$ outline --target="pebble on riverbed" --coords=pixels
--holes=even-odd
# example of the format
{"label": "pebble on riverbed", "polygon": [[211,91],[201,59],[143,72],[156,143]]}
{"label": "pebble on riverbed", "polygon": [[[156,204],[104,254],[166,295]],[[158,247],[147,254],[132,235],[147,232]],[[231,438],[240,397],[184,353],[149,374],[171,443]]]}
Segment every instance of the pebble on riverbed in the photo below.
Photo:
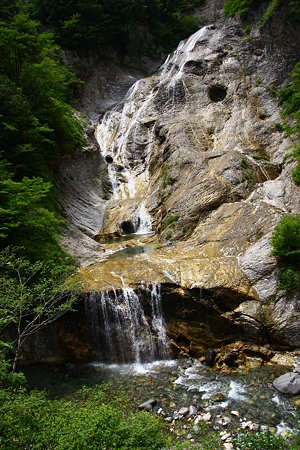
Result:
{"label": "pebble on riverbed", "polygon": [[138,406],[138,409],[141,410],[151,411],[156,404],[157,404],[157,400],[155,399],[149,399],[149,400],[143,403]]}
{"label": "pebble on riverbed", "polygon": [[182,416],[180,417],[186,416],[188,415],[190,411],[189,412],[189,408],[185,407],[182,407],[178,412],[179,417]]}

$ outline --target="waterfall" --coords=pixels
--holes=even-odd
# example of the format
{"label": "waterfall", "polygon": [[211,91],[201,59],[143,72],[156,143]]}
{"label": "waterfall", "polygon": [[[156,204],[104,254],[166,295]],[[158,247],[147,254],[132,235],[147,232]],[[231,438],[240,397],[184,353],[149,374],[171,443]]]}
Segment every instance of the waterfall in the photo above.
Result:
{"label": "waterfall", "polygon": [[145,202],[143,202],[140,208],[138,218],[138,225],[137,229],[136,234],[146,234],[151,232],[152,230],[151,218],[150,215],[147,210],[145,204]]}
{"label": "waterfall", "polygon": [[[205,38],[208,27],[203,27],[186,40],[181,42],[173,53],[169,55],[157,74],[146,79],[137,81],[129,90],[122,103],[106,112],[97,127],[95,135],[98,142],[100,151],[107,164],[107,169],[112,189],[112,199],[122,201],[122,208],[130,208],[131,219],[134,230],[138,234],[151,233],[151,218],[146,206],[146,199],[149,194],[147,190],[149,179],[149,171],[151,156],[157,137],[155,133],[155,123],[153,126],[153,109],[158,95],[165,96],[166,100],[164,107],[171,109],[177,105],[177,95],[190,95],[184,80],[184,76],[186,63],[193,59],[192,54],[195,50],[197,43]],[[132,199],[136,200],[134,204],[136,209],[132,211]]]}
{"label": "waterfall", "polygon": [[[164,320],[162,310],[160,286],[151,285],[146,288],[147,304],[143,307],[141,300],[135,291],[131,288],[125,288],[101,293],[93,292],[88,295],[85,301],[85,310],[90,332],[94,345],[101,355],[103,360],[117,362],[126,362],[133,361],[138,363],[153,361],[157,359],[167,359],[169,355],[168,339],[166,333]],[[145,312],[148,306],[149,313]]]}
{"label": "waterfall", "polygon": [[166,359],[170,357],[168,342],[168,338],[166,333],[164,317],[163,317],[161,301],[161,290],[160,285],[151,284],[150,290],[151,299],[152,315],[152,326],[156,333],[157,337],[157,341],[160,355],[161,355],[162,359]]}

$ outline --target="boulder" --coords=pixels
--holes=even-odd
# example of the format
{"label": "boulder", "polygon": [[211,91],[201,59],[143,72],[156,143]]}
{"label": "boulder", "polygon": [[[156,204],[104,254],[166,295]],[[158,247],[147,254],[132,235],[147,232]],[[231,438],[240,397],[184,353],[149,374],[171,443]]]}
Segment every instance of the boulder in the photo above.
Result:
{"label": "boulder", "polygon": [[300,394],[300,377],[299,373],[289,372],[277,378],[273,381],[273,386],[280,392],[286,394],[296,395]]}

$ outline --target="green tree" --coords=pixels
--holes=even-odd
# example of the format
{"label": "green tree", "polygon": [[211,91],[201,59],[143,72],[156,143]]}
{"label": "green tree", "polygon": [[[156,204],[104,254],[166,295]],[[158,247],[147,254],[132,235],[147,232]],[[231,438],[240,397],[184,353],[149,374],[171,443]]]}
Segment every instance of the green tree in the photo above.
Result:
{"label": "green tree", "polygon": [[254,5],[255,1],[256,0],[227,0],[224,6],[224,14],[225,16],[234,15],[240,15],[241,17],[245,17],[248,13],[250,8]]}
{"label": "green tree", "polygon": [[51,0],[31,0],[31,11],[40,21],[53,29],[59,42],[62,46],[78,50],[100,48],[104,49],[108,46],[121,50],[122,54],[126,53],[129,44],[133,48],[132,36],[137,28],[142,25],[149,28],[157,44],[165,50],[171,50],[182,39],[197,30],[197,20],[189,16],[195,7],[202,4],[204,0],[117,0],[113,2],[109,0],[90,0],[83,2],[76,0],[70,0],[66,2]]}
{"label": "green tree", "polygon": [[12,336],[10,342],[14,355],[12,369],[14,371],[19,360],[23,344],[27,338],[35,333],[45,326],[61,317],[66,311],[70,310],[76,301],[76,294],[82,285],[75,278],[70,282],[70,277],[74,272],[74,266],[65,264],[41,261],[32,262],[25,258],[16,256],[16,253],[7,248],[0,253],[0,333],[7,331],[8,335]]}
{"label": "green tree", "polygon": [[0,147],[6,159],[14,164],[17,176],[42,176],[51,179],[51,166],[55,165],[67,153],[71,152],[79,145],[85,144],[81,126],[74,114],[69,102],[78,86],[79,82],[75,77],[59,60],[58,47],[54,42],[52,33],[40,33],[38,23],[30,19],[27,14],[19,13],[9,22],[0,22],[0,70],[2,74],[0,78],[0,114],[1,122]]}
{"label": "green tree", "polygon": [[276,227],[274,231],[271,239],[271,243],[273,247],[272,255],[279,256],[290,260],[294,258],[298,258],[300,255],[300,215],[294,216],[290,215],[288,216],[284,216]]}
{"label": "green tree", "polygon": [[276,227],[273,233],[270,241],[273,247],[272,253],[271,254],[279,257],[283,265],[283,269],[280,276],[280,286],[287,294],[292,291],[300,288],[300,262],[300,215],[294,216],[290,215],[282,218],[278,225]]}
{"label": "green tree", "polygon": [[46,207],[48,195],[51,189],[51,182],[45,182],[40,178],[31,178],[24,177],[22,181],[16,182],[10,179],[6,179],[0,182],[0,197],[1,201],[0,214],[0,242],[2,248],[8,245],[16,245],[24,248],[24,253],[31,259],[51,259],[60,258],[64,253],[60,246],[59,239],[63,221],[53,212]]}
{"label": "green tree", "polygon": [[284,128],[288,135],[295,139],[294,149],[293,154],[297,162],[297,166],[292,173],[293,178],[296,185],[300,186],[300,145],[299,141],[300,131],[300,60],[295,66],[291,74],[292,84],[289,86],[279,91],[278,96],[278,101],[282,108],[282,113],[284,121]]}

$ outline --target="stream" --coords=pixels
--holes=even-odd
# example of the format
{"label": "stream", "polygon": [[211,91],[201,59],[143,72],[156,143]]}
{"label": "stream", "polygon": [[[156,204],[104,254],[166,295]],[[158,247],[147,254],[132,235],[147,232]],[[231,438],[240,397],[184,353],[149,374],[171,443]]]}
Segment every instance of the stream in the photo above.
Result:
{"label": "stream", "polygon": [[[25,369],[30,388],[41,389],[46,389],[50,398],[70,398],[83,386],[92,386],[104,382],[109,382],[125,388],[133,409],[137,409],[140,404],[151,398],[157,399],[157,403],[153,410],[153,414],[158,414],[179,432],[185,433],[191,421],[198,417],[204,418],[211,430],[232,432],[242,428],[257,431],[271,430],[277,434],[290,435],[295,427],[297,420],[295,401],[299,397],[290,397],[279,394],[272,386],[272,380],[286,371],[284,367],[271,365],[242,374],[220,374],[194,359],[188,359],[157,361],[143,364],[139,363],[113,364],[95,361],[84,365],[69,365],[54,368],[42,365],[35,365]],[[181,408],[188,408],[190,412],[186,417],[180,417],[179,412]]]}

